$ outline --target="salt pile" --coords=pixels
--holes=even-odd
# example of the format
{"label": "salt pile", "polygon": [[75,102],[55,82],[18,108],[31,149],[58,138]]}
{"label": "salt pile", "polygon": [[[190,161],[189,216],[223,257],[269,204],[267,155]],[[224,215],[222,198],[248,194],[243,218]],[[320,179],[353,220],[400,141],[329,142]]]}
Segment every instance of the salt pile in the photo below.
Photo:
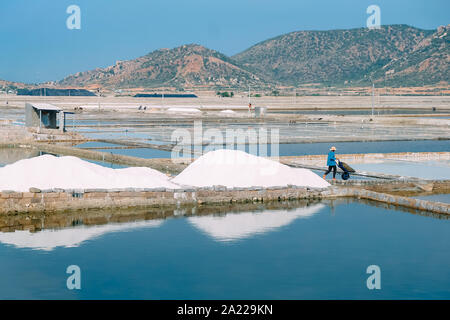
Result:
{"label": "salt pile", "polygon": [[218,185],[229,187],[248,187],[257,186],[264,187],[293,185],[300,186],[322,188],[328,187],[329,183],[308,169],[294,168],[281,164],[278,162],[259,157],[237,150],[227,150],[223,149],[209,152],[196,160],[171,181],[181,185],[187,185],[199,187],[204,187]]}
{"label": "salt pile", "polygon": [[236,112],[232,110],[228,109],[220,111],[220,113],[227,114],[236,114]]}
{"label": "salt pile", "polygon": [[167,109],[168,112],[181,113],[200,113],[202,112],[198,109],[194,108],[186,108],[183,107],[179,108],[171,108]]}
{"label": "salt pile", "polygon": [[138,167],[131,168],[117,169],[108,168],[85,161],[78,158],[69,156],[65,157],[57,157],[50,155],[44,155],[38,157],[22,160],[10,165],[0,168],[0,190],[11,190],[21,192],[27,192],[32,187],[38,188],[43,190],[56,188],[63,189],[76,189],[97,188],[101,189],[124,188],[157,188],[161,187],[174,189],[179,187],[170,182],[168,177],[164,174],[154,169]]}

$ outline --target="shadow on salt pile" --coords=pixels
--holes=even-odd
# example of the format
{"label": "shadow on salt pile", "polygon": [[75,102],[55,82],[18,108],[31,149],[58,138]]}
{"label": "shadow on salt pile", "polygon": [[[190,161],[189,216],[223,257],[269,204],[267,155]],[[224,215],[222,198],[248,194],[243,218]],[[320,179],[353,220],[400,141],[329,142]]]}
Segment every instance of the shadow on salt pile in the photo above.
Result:
{"label": "shadow on salt pile", "polygon": [[267,233],[288,225],[297,219],[308,218],[325,208],[325,204],[316,204],[311,206],[298,208],[292,211],[280,210],[267,210],[263,212],[228,213],[223,216],[196,216],[187,218],[188,222],[215,240],[222,242],[231,242],[249,238],[258,235]]}

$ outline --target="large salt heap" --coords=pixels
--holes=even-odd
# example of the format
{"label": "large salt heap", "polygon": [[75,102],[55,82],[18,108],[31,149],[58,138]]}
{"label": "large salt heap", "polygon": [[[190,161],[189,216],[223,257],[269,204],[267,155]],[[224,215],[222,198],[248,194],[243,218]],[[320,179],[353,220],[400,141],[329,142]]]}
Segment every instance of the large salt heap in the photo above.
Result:
{"label": "large salt heap", "polygon": [[0,190],[9,190],[21,192],[26,192],[32,187],[38,188],[43,190],[56,188],[63,189],[76,189],[99,188],[103,189],[122,188],[178,188],[178,186],[172,183],[166,175],[156,170],[148,168],[138,167],[119,169],[108,168],[85,161],[78,158],[69,156],[63,157],[57,157],[50,155],[45,155],[37,157],[18,161],[16,163],[0,168]]}
{"label": "large salt heap", "polygon": [[188,185],[198,187],[204,187],[218,185],[229,187],[248,187],[257,186],[264,187],[293,185],[298,186],[325,188],[329,186],[329,183],[308,169],[292,168],[274,161],[259,157],[237,150],[227,150],[223,149],[209,152],[196,160],[171,181],[181,185]]}

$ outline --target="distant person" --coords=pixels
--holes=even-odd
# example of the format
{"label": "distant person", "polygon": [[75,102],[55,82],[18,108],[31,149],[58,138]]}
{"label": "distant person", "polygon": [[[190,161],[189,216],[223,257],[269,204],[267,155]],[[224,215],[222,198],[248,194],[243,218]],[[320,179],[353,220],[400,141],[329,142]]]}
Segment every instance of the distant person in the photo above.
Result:
{"label": "distant person", "polygon": [[323,179],[326,179],[326,177],[332,170],[333,172],[333,181],[337,180],[335,178],[337,169],[336,164],[336,160],[337,160],[335,156],[336,147],[332,146],[330,149],[329,154],[328,152],[327,163],[328,169],[323,176]]}
{"label": "distant person", "polygon": [[250,112],[252,108],[252,104],[250,102],[248,106],[249,110]]}

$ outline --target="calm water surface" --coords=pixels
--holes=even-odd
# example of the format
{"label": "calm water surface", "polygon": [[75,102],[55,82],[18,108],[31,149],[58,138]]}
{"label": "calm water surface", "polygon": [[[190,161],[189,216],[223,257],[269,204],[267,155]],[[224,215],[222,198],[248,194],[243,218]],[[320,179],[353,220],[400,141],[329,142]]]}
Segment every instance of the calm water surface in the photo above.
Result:
{"label": "calm water surface", "polygon": [[450,194],[435,194],[437,195],[419,196],[415,196],[414,198],[425,200],[441,202],[450,204]]}
{"label": "calm water surface", "polygon": [[[372,115],[372,109],[351,109],[337,110],[278,110],[269,110],[269,113],[294,114],[306,114],[331,115]],[[440,114],[444,116],[448,114],[449,110],[432,110],[432,108],[424,109],[380,109],[374,108],[374,115],[385,115],[408,114],[436,114],[437,117]]]}
{"label": "calm water surface", "polygon": [[[316,154],[327,154],[331,145],[335,145],[338,150],[337,153],[345,154],[350,153],[387,153],[410,152],[439,152],[450,151],[450,142],[447,140],[419,140],[415,141],[389,141],[367,142],[346,142],[324,143],[308,143],[280,144],[278,150],[279,156],[296,156]],[[110,152],[114,154],[118,154],[146,158],[171,158],[171,152],[162,150],[147,148],[137,148],[135,149],[96,149],[97,151]],[[109,144],[98,142],[89,142],[77,147],[88,147],[95,148],[108,147]],[[267,155],[271,156],[276,153],[270,143],[267,147]],[[249,152],[249,145],[244,146],[239,146],[240,149],[244,149]],[[223,149],[218,144],[215,149]],[[255,147],[259,155],[261,151]]]}
{"label": "calm water surface", "polygon": [[[26,231],[0,232],[0,299],[38,298],[49,299],[134,299],[333,299],[450,299],[450,220],[379,207],[359,202],[333,204],[320,203],[288,210],[284,209],[253,212],[228,213],[217,216],[194,216],[95,226],[79,226],[67,229],[30,233]],[[82,273],[82,290],[70,291],[66,288],[66,267],[74,264],[80,266]],[[366,267],[376,264],[381,268],[381,290],[368,290],[366,286]]]}

